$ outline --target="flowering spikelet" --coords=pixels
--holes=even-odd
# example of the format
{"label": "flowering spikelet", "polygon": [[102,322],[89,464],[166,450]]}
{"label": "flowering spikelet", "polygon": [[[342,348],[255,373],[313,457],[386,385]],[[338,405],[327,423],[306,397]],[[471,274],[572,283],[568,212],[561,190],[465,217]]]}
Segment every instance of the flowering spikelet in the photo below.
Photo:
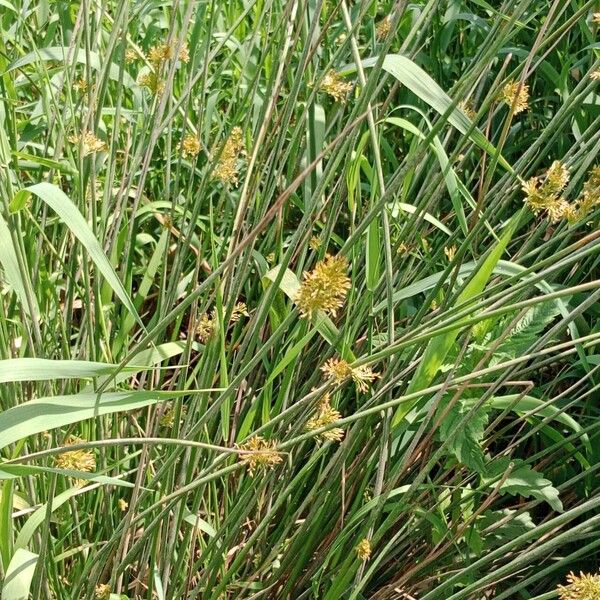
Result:
{"label": "flowering spikelet", "polygon": [[73,87],[77,92],[81,94],[85,94],[87,91],[89,86],[87,80],[83,77],[80,78],[74,82]]}
{"label": "flowering spikelet", "polygon": [[213,172],[213,177],[222,181],[223,183],[236,185],[238,174],[238,159],[244,152],[244,144],[242,131],[240,127],[234,127],[225,143],[219,160]]}
{"label": "flowering spikelet", "polygon": [[[152,47],[148,54],[148,61],[158,68],[162,62],[172,59],[174,54],[174,46],[167,44],[160,44]],[[183,62],[189,62],[189,51],[187,45],[183,44],[179,51],[178,58]]]}
{"label": "flowering spikelet", "polygon": [[[54,460],[56,467],[60,469],[69,470],[88,472],[94,471],[96,467],[96,461],[93,452],[83,449],[64,452],[56,456]],[[75,445],[83,442],[84,440],[72,436],[66,443],[66,445]]]}
{"label": "flowering spikelet", "polygon": [[600,12],[594,12],[592,18],[593,23],[598,24],[600,24]]}
{"label": "flowering spikelet", "polygon": [[199,152],[201,147],[200,142],[196,136],[192,134],[187,134],[184,138],[182,142],[182,153],[183,157],[196,157]]}
{"label": "flowering spikelet", "polygon": [[376,38],[381,41],[385,39],[390,34],[392,22],[391,15],[387,15],[377,23],[375,32],[376,34]]}
{"label": "flowering spikelet", "polygon": [[477,114],[470,100],[462,100],[458,103],[458,107],[472,120],[474,120]]}
{"label": "flowering spikelet", "polygon": [[140,86],[148,88],[152,93],[157,94],[161,94],[164,90],[165,86],[165,82],[161,79],[159,77],[156,72],[150,71],[146,71],[140,73],[137,78],[137,82]]}
{"label": "flowering spikelet", "polygon": [[521,85],[518,81],[512,80],[506,84],[502,90],[500,96],[502,101],[510,107],[514,106],[514,115],[515,115],[528,109],[529,89],[526,84]]}
{"label": "flowering spikelet", "polygon": [[320,237],[316,235],[315,235],[313,236],[312,236],[309,242],[309,248],[315,251],[318,250],[321,246],[322,245],[322,241]]}
{"label": "flowering spikelet", "polygon": [[328,378],[332,379],[338,384],[344,382],[346,379],[351,378],[360,392],[367,392],[370,384],[379,377],[379,374],[373,371],[370,367],[363,365],[353,368],[344,359],[331,358],[321,368]]}
{"label": "flowering spikelet", "polygon": [[126,511],[129,505],[127,501],[125,499],[121,498],[119,498],[117,502],[119,510],[123,511],[122,512]]}
{"label": "flowering spikelet", "polygon": [[595,81],[599,81],[600,79],[600,70],[595,70],[590,73],[590,79],[594,80]]}
{"label": "flowering spikelet", "polygon": [[[160,425],[166,428],[172,429],[175,425],[175,420],[177,415],[177,411],[175,406],[171,405],[163,414],[160,420]],[[187,411],[187,406],[182,406],[180,411],[180,415],[179,422],[184,417]]]}
{"label": "flowering spikelet", "polygon": [[234,307],[230,319],[230,323],[236,323],[243,316],[249,317],[249,315],[246,304],[243,302],[237,302]]}
{"label": "flowering spikelet", "polygon": [[560,600],[598,600],[600,597],[600,574],[591,575],[582,573],[578,576],[571,572],[567,577],[568,584],[565,586],[559,585],[557,591]]}
{"label": "flowering spikelet", "polygon": [[370,559],[371,553],[371,546],[370,542],[367,538],[363,538],[355,548],[356,553],[358,557],[361,561],[366,561]]}
{"label": "flowering spikelet", "polygon": [[345,102],[347,94],[352,90],[352,83],[344,81],[336,71],[330,70],[323,79],[320,85],[319,89],[332,97],[336,101],[341,102]]}
{"label": "flowering spikelet", "polygon": [[95,600],[109,600],[111,592],[109,584],[97,584],[94,591],[94,596]]}
{"label": "flowering spikelet", "polygon": [[92,132],[85,132],[82,134],[75,134],[68,137],[69,142],[75,145],[81,145],[82,156],[86,156],[93,153],[107,150],[107,146],[105,142],[96,137]]}
{"label": "flowering spikelet", "polygon": [[201,318],[199,322],[196,327],[196,334],[202,343],[207,343],[214,333],[216,329],[216,324],[214,318],[208,314],[204,313]]}
{"label": "flowering spikelet", "polygon": [[447,247],[444,248],[444,253],[449,261],[451,262],[454,258],[456,253],[456,247],[454,244],[453,246]]}
{"label": "flowering spikelet", "polygon": [[564,217],[566,211],[568,211],[569,204],[561,197],[561,193],[566,186],[569,180],[569,172],[566,166],[562,165],[559,161],[554,161],[544,176],[540,177],[533,177],[523,184],[522,188],[526,196],[525,202],[536,215],[544,211],[546,211],[550,219],[555,222]]}
{"label": "flowering spikelet", "polygon": [[[330,405],[330,396],[327,392],[321,399],[318,405],[315,413],[307,423],[306,428],[309,431],[313,431],[337,421],[341,418],[341,414]],[[344,429],[337,427],[320,433],[318,436],[324,440],[340,442],[344,435]]]}
{"label": "flowering spikelet", "polygon": [[138,55],[134,49],[128,48],[125,52],[125,63],[130,64],[136,61],[138,57]]}
{"label": "flowering spikelet", "polygon": [[581,194],[574,204],[570,206],[565,216],[570,223],[578,222],[584,219],[593,211],[595,207],[600,206],[600,165],[592,168],[588,175],[588,179],[584,184]]}
{"label": "flowering spikelet", "polygon": [[261,436],[253,436],[246,442],[236,447],[249,453],[241,455],[241,462],[247,465],[249,474],[253,476],[257,468],[261,467],[267,469],[272,469],[283,460],[281,455],[275,450],[276,442],[266,440]]}
{"label": "flowering spikelet", "polygon": [[351,285],[350,280],[347,275],[348,263],[345,257],[326,255],[324,260],[318,262],[313,270],[309,272],[304,272],[303,279],[295,299],[300,312],[301,316],[311,318],[318,310],[335,316],[338,309],[342,307],[348,290]]}

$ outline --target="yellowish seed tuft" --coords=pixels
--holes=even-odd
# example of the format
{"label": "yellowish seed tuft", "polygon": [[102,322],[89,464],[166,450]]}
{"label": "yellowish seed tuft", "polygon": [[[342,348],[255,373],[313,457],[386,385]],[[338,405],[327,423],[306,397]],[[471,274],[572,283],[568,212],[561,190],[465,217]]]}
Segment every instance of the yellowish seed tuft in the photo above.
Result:
{"label": "yellowish seed tuft", "polygon": [[342,77],[334,70],[330,70],[325,76],[322,81],[319,88],[321,91],[326,93],[332,97],[336,101],[341,102],[345,102],[347,94],[352,90],[352,83],[344,81]]}
{"label": "yellowish seed tuft", "polygon": [[324,260],[318,262],[313,270],[309,272],[304,272],[301,284],[295,300],[300,312],[301,316],[310,318],[319,311],[334,315],[343,306],[348,290],[352,285],[347,275],[348,263],[345,257],[326,255]]}
{"label": "yellowish seed tuft", "polygon": [[280,453],[275,450],[277,443],[274,441],[265,440],[262,436],[253,436],[246,442],[238,446],[239,449],[247,453],[241,455],[240,459],[248,468],[249,475],[253,476],[258,468],[268,469],[272,469],[277,465],[281,463],[283,459]]}
{"label": "yellowish seed tuft", "polygon": [[600,70],[595,70],[590,73],[590,79],[594,80],[595,81],[599,81],[600,79]]}
{"label": "yellowish seed tuft", "polygon": [[322,241],[320,237],[316,235],[315,235],[313,236],[312,236],[309,242],[309,246],[312,250],[316,251],[319,250],[322,244]]}
{"label": "yellowish seed tuft", "polygon": [[163,92],[165,87],[165,83],[155,72],[151,71],[146,71],[139,74],[137,78],[137,82],[140,86],[148,88],[152,93],[159,95]]}
{"label": "yellowish seed tuft", "polygon": [[182,144],[182,153],[183,157],[196,157],[200,151],[201,146],[200,142],[196,136],[192,134],[189,134],[184,137]]}
{"label": "yellowish seed tuft", "polygon": [[444,248],[444,253],[449,261],[451,262],[454,258],[456,253],[456,247],[454,244],[453,246],[447,247]]}
{"label": "yellowish seed tuft", "polygon": [[392,20],[391,15],[388,15],[383,18],[377,23],[375,32],[376,34],[376,38],[381,41],[388,37],[391,31]]}
{"label": "yellowish seed tuft", "polygon": [[361,561],[365,561],[369,560],[372,551],[370,542],[367,538],[363,538],[355,548],[356,553],[358,557]]}
{"label": "yellowish seed tuft", "polygon": [[544,176],[531,178],[523,184],[522,189],[525,194],[525,202],[536,216],[544,211],[552,222],[556,222],[565,217],[572,209],[569,208],[569,204],[561,195],[569,180],[569,170],[559,161],[554,161]]}
{"label": "yellowish seed tuft", "polygon": [[244,302],[237,302],[234,307],[230,319],[230,323],[235,323],[239,321],[242,316],[248,317],[249,315],[247,307]]}
{"label": "yellowish seed tuft", "polygon": [[225,143],[219,160],[213,172],[213,177],[220,180],[226,184],[237,185],[238,179],[238,161],[241,156],[245,154],[245,149],[241,127],[234,127]]}
{"label": "yellowish seed tuft", "polygon": [[332,358],[327,361],[321,369],[325,375],[336,383],[340,384],[349,378],[353,380],[358,390],[362,392],[368,391],[369,387],[380,375],[373,371],[369,366],[363,365],[356,367],[351,367],[344,359]]}
{"label": "yellowish seed tuft", "polygon": [[[307,423],[306,428],[309,431],[313,431],[337,421],[341,418],[341,414],[330,405],[330,396],[327,392],[319,402],[315,413]],[[342,440],[344,435],[344,429],[337,427],[320,433],[318,436],[324,440],[338,442]]]}
{"label": "yellowish seed tuft", "polygon": [[[68,451],[61,453],[54,458],[55,466],[60,469],[87,472],[91,472],[95,470],[96,466],[96,461],[93,452],[85,449],[77,449],[79,450]],[[67,446],[81,443],[85,440],[72,436],[66,443]]]}
{"label": "yellowish seed tuft", "polygon": [[476,117],[476,112],[471,101],[469,100],[462,100],[458,103],[458,107],[473,121]]}
{"label": "yellowish seed tuft", "polygon": [[205,313],[201,316],[200,321],[197,325],[196,330],[196,334],[201,342],[205,344],[210,340],[216,330],[216,323],[213,317]]}
{"label": "yellowish seed tuft", "polygon": [[107,584],[97,584],[94,591],[94,596],[95,600],[109,600],[111,593],[110,586]]}
{"label": "yellowish seed tuft", "polygon": [[73,87],[77,92],[81,94],[85,94],[87,91],[89,86],[87,80],[83,77],[82,77],[77,80],[74,82]]}
{"label": "yellowish seed tuft", "polygon": [[120,511],[125,512],[129,506],[127,501],[122,498],[119,498],[117,502]]}
{"label": "yellowish seed tuft", "polygon": [[68,137],[68,141],[74,145],[81,146],[82,156],[86,156],[98,152],[107,150],[107,146],[105,142],[96,137],[92,132],[85,132],[82,134],[75,134]]}
{"label": "yellowish seed tuft", "polygon": [[514,107],[513,115],[516,115],[528,109],[529,89],[528,85],[525,84],[521,85],[520,82],[512,80],[505,85],[500,94],[501,100],[510,107]]}
{"label": "yellowish seed tuft", "polygon": [[559,600],[596,600],[600,599],[600,574],[591,575],[582,573],[578,576],[571,572],[567,577],[567,586],[559,585],[557,589]]}
{"label": "yellowish seed tuft", "polygon": [[594,12],[592,18],[593,23],[598,24],[600,24],[600,12]]}
{"label": "yellowish seed tuft", "polygon": [[125,61],[128,65],[134,62],[138,59],[138,55],[136,51],[130,48],[127,48],[125,52]]}

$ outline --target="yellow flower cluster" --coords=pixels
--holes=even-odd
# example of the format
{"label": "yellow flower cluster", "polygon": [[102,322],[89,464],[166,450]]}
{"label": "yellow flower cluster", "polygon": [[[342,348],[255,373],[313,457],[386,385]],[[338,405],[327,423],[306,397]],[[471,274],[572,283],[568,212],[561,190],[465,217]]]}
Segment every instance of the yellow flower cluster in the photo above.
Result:
{"label": "yellow flower cluster", "polygon": [[139,74],[137,78],[137,82],[140,86],[148,88],[152,93],[157,94],[161,94],[164,90],[165,85],[164,81],[159,78],[156,72],[152,71],[147,71]]}
{"label": "yellow flower cluster", "polygon": [[[172,59],[174,52],[174,45],[164,44],[156,45],[151,48],[148,54],[148,60],[157,68],[164,62]],[[178,59],[186,63],[189,61],[189,52],[187,44],[183,44],[179,50]]]}
{"label": "yellow flower cluster", "polygon": [[[307,422],[306,429],[309,431],[313,431],[337,421],[341,418],[341,414],[331,406],[330,400],[330,396],[327,392],[321,399],[317,407],[316,414]],[[320,433],[319,437],[325,440],[337,442],[342,441],[344,434],[344,429],[337,427]]]}
{"label": "yellow flower cluster", "polygon": [[600,574],[591,575],[582,573],[578,576],[571,572],[567,577],[567,586],[559,585],[557,591],[560,600],[596,600],[600,599]]}
{"label": "yellow flower cluster", "polygon": [[338,310],[343,306],[348,290],[351,286],[350,280],[347,275],[348,263],[345,257],[326,255],[325,259],[318,262],[313,270],[309,272],[304,272],[300,287],[296,295],[295,300],[300,312],[301,316],[310,318],[319,311],[331,314],[335,316]]}
{"label": "yellow flower cluster", "polygon": [[369,366],[363,365],[354,368],[350,366],[348,362],[342,359],[331,358],[320,368],[327,377],[339,384],[348,379],[352,379],[359,391],[364,392],[368,391],[369,387],[380,375],[373,371]]}
{"label": "yellow flower cluster", "polygon": [[234,127],[225,143],[219,160],[213,172],[213,177],[220,180],[226,184],[236,185],[238,181],[238,159],[245,153],[245,149],[241,127]]}
{"label": "yellow flower cluster", "polygon": [[[87,472],[95,471],[96,465],[96,461],[93,452],[83,449],[64,452],[56,456],[54,460],[55,466],[60,469]],[[73,445],[81,443],[85,440],[73,436],[67,441],[66,445]]]}
{"label": "yellow flower cluster", "polygon": [[[141,87],[146,87],[154,94],[161,94],[164,90],[165,84],[158,74],[163,63],[174,58],[174,45],[164,44],[160,44],[152,47],[148,54],[148,60],[152,66],[152,70],[139,73],[137,78],[137,82]],[[183,62],[189,62],[189,51],[187,45],[183,44],[180,49],[178,55],[178,59]],[[126,62],[133,62],[136,58],[136,53],[132,50],[126,50]]]}
{"label": "yellow flower cluster", "polygon": [[182,142],[182,151],[183,157],[196,157],[200,151],[201,145],[199,140],[196,136],[192,134],[187,134],[184,138]]}
{"label": "yellow flower cluster", "polygon": [[252,477],[258,468],[271,469],[282,462],[282,455],[275,450],[277,443],[274,441],[265,440],[262,436],[253,436],[246,442],[238,446],[239,449],[248,453],[241,455],[241,462],[247,466],[249,473]]}
{"label": "yellow flower cluster", "polygon": [[510,80],[503,88],[500,94],[501,100],[510,107],[514,106],[513,114],[516,115],[528,109],[529,89],[526,84],[521,85],[519,81]]}
{"label": "yellow flower cluster", "polygon": [[[196,334],[202,343],[207,343],[217,329],[217,315],[215,309],[213,309],[210,314],[204,313],[196,327]],[[248,310],[246,304],[243,302],[237,302],[233,308],[229,323],[233,324],[239,321],[242,316],[249,316]]]}
{"label": "yellow flower cluster", "polygon": [[355,550],[359,559],[362,561],[366,561],[369,560],[372,551],[370,542],[367,538],[363,538],[356,547]]}
{"label": "yellow flower cluster", "polygon": [[86,156],[93,153],[107,150],[107,146],[105,142],[96,137],[92,132],[85,132],[82,134],[75,134],[68,137],[68,141],[74,145],[81,146],[82,156]]}
{"label": "yellow flower cluster", "polygon": [[325,76],[322,81],[319,88],[321,91],[326,93],[332,97],[336,101],[341,102],[345,102],[347,94],[352,90],[352,83],[344,81],[342,77],[334,70],[330,70]]}
{"label": "yellow flower cluster", "polygon": [[94,591],[94,596],[95,600],[107,600],[110,598],[111,592],[110,586],[107,584],[97,584]]}
{"label": "yellow flower cluster", "polygon": [[554,161],[544,176],[540,177],[534,177],[525,182],[522,188],[526,195],[525,202],[536,215],[544,211],[553,223],[565,218],[570,223],[575,223],[584,220],[600,203],[600,165],[592,168],[584,185],[581,194],[574,202],[570,203],[562,197],[562,193],[569,180],[569,173],[567,168],[558,161]]}

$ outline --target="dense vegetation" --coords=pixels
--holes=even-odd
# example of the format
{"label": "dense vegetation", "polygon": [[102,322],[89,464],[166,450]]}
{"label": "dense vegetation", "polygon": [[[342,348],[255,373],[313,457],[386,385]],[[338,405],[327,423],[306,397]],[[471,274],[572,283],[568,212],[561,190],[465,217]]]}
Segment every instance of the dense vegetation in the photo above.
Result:
{"label": "dense vegetation", "polygon": [[600,302],[600,167],[596,164],[600,141],[600,6],[592,0],[186,0],[50,1],[0,0],[0,567],[3,600],[34,598],[276,599],[589,600],[600,598]]}

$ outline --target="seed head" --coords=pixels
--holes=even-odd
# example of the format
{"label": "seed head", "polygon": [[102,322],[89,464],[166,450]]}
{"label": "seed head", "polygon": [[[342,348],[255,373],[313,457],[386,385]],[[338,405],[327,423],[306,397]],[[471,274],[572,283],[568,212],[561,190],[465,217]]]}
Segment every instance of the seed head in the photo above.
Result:
{"label": "seed head", "polygon": [[184,137],[182,144],[182,153],[183,157],[196,157],[200,150],[201,146],[200,142],[196,136],[192,134],[189,134]]}
{"label": "seed head", "polygon": [[514,107],[513,115],[516,115],[528,109],[529,89],[528,85],[524,84],[521,85],[518,81],[511,80],[510,82],[505,85],[500,94],[501,100],[510,107]]}
{"label": "seed head", "polygon": [[319,89],[332,97],[336,101],[341,102],[345,102],[347,94],[352,90],[352,83],[344,81],[340,75],[335,70],[330,70],[323,79],[320,85]]}
{"label": "seed head", "polygon": [[111,592],[109,584],[97,584],[94,591],[94,596],[95,600],[109,600]]}
{"label": "seed head", "polygon": [[212,336],[216,330],[216,323],[213,317],[206,313],[201,316],[200,321],[197,325],[196,330],[196,334],[202,343],[206,344]]}
{"label": "seed head", "polygon": [[594,80],[595,81],[599,81],[600,79],[600,70],[595,70],[590,73],[590,79]]}
{"label": "seed head", "polygon": [[117,502],[120,511],[121,510],[123,512],[127,510],[128,506],[129,506],[127,501],[122,498],[119,498]]}
{"label": "seed head", "polygon": [[[330,396],[327,392],[321,399],[318,405],[315,413],[307,423],[306,428],[309,431],[313,431],[337,421],[341,418],[341,414],[330,405]],[[320,433],[318,436],[324,440],[340,442],[344,435],[344,429],[336,427]]]}
{"label": "seed head", "polygon": [[391,31],[392,19],[390,14],[384,17],[377,23],[375,32],[376,34],[376,38],[381,41],[388,37]]}
{"label": "seed head", "polygon": [[349,277],[347,276],[348,262],[343,256],[336,256],[326,255],[324,260],[318,262],[313,270],[309,272],[304,272],[303,279],[295,299],[300,312],[301,316],[311,318],[317,311],[323,311],[334,316],[343,305],[346,296],[351,284]]}
{"label": "seed head", "polygon": [[226,184],[236,185],[238,180],[238,160],[245,152],[242,129],[239,127],[234,127],[225,143],[219,160],[213,172],[213,177],[220,180]]}
{"label": "seed head", "polygon": [[475,119],[477,114],[475,110],[471,101],[469,100],[461,100],[458,104],[458,106],[471,120]]}
{"label": "seed head", "polygon": [[74,134],[68,137],[68,141],[74,145],[81,146],[82,156],[86,156],[93,153],[107,150],[107,146],[105,142],[96,137],[92,132],[85,132],[82,134]]}
{"label": "seed head", "polygon": [[360,392],[364,392],[368,391],[370,384],[378,378],[379,374],[373,371],[370,367],[363,365],[353,368],[344,359],[332,358],[327,361],[321,368],[328,378],[333,379],[336,384],[343,383],[346,379],[351,378]]}
{"label": "seed head", "polygon": [[230,323],[236,323],[243,316],[249,317],[249,315],[246,304],[243,302],[237,302],[234,307],[230,319]]}
{"label": "seed head", "polygon": [[523,184],[522,189],[525,194],[525,202],[537,216],[541,212],[546,211],[549,217],[552,221],[556,221],[564,217],[569,205],[561,196],[562,192],[566,186],[569,180],[569,172],[566,166],[562,165],[560,161],[554,161],[544,176],[531,178]]}
{"label": "seed head", "polygon": [[600,597],[600,574],[591,575],[582,573],[578,576],[571,572],[567,577],[567,586],[559,585],[557,591],[560,600],[598,600]]}
{"label": "seed head", "polygon": [[[93,452],[83,449],[68,451],[57,455],[54,459],[55,466],[60,469],[87,472],[91,472],[95,470],[96,466],[96,461]],[[66,445],[73,445],[81,443],[85,440],[73,436],[67,441]]]}
{"label": "seed head", "polygon": [[159,77],[156,72],[152,71],[146,71],[140,73],[137,78],[137,82],[140,86],[148,88],[152,93],[159,95],[164,91],[165,86],[165,82],[161,79]]}
{"label": "seed head", "polygon": [[363,538],[355,548],[356,553],[358,557],[361,561],[365,561],[369,560],[372,551],[370,542],[367,538]]}
{"label": "seed head", "polygon": [[243,464],[247,465],[249,474],[253,476],[257,468],[272,469],[283,461],[282,457],[275,449],[277,445],[275,441],[270,441],[266,440],[261,436],[253,436],[246,442],[238,446],[239,449],[248,452],[247,454],[242,454],[240,459]]}
{"label": "seed head", "polygon": [[313,236],[312,236],[309,242],[309,248],[315,251],[318,250],[321,246],[322,245],[322,241],[320,237],[316,235],[315,235]]}
{"label": "seed head", "polygon": [[138,59],[138,55],[134,49],[128,48],[125,52],[125,63],[130,64],[134,62]]}
{"label": "seed head", "polygon": [[592,18],[593,23],[598,24],[600,24],[600,12],[594,12]]}
{"label": "seed head", "polygon": [[453,246],[447,247],[444,248],[444,253],[449,261],[451,262],[454,258],[456,253],[456,247],[454,244]]}
{"label": "seed head", "polygon": [[87,91],[89,86],[87,80],[83,77],[82,77],[75,81],[73,85],[73,87],[77,92],[81,94],[85,94]]}

